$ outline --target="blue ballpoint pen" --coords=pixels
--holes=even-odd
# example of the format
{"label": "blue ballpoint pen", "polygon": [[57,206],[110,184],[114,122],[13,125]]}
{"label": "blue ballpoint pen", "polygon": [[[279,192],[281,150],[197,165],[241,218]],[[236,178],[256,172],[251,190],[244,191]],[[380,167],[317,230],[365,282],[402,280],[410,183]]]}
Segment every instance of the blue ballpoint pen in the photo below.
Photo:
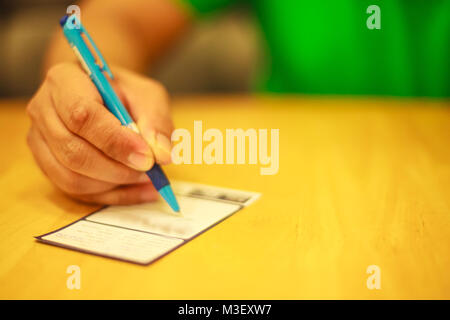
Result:
{"label": "blue ballpoint pen", "polygon": [[[139,129],[114,91],[108,80],[103,72],[107,73],[112,80],[113,78],[111,71],[94,42],[79,20],[76,15],[65,15],[60,21],[63,32],[71,47],[73,49],[81,64],[97,88],[107,108],[118,118],[122,125],[126,126],[138,133]],[[146,172],[153,184],[160,194],[175,212],[180,212],[179,206],[169,182],[159,165],[155,164],[150,170]],[[101,68],[98,64],[94,56],[81,35],[85,35],[94,49],[102,64]]]}

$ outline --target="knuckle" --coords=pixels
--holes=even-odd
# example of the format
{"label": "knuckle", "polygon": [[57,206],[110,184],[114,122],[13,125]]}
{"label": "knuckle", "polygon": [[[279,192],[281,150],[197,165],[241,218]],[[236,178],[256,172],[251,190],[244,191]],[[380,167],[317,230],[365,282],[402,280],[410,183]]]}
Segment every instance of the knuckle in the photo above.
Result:
{"label": "knuckle", "polygon": [[66,195],[75,200],[83,203],[92,204],[96,204],[96,202],[92,200],[91,196],[78,194],[73,194],[69,192],[67,192],[63,190],[66,194]]}
{"label": "knuckle", "polygon": [[131,198],[129,193],[125,190],[121,190],[121,191],[116,193],[114,201],[117,205],[122,205],[129,204],[133,202]]}
{"label": "knuckle", "polygon": [[62,189],[66,192],[75,195],[79,195],[83,194],[85,189],[81,179],[76,175],[72,175],[66,179],[63,183]]}
{"label": "knuckle", "polygon": [[111,202],[116,205],[120,205],[124,204],[125,198],[123,192],[116,192],[118,193],[114,194],[113,199],[111,199]]}
{"label": "knuckle", "polygon": [[59,74],[62,72],[63,65],[61,64],[56,64],[48,69],[47,74],[46,72],[45,80],[51,83],[57,82]]}
{"label": "knuckle", "polygon": [[88,122],[92,115],[92,111],[89,109],[88,104],[85,99],[81,98],[77,98],[69,105],[69,118],[68,125],[71,131],[77,133],[81,133]]}
{"label": "knuckle", "polygon": [[130,144],[126,134],[124,134],[123,127],[113,128],[104,132],[106,138],[105,140],[104,151],[105,153],[114,157],[126,154],[130,148]]}
{"label": "knuckle", "polygon": [[88,163],[88,157],[85,151],[87,151],[83,147],[82,143],[73,139],[72,139],[64,143],[63,154],[63,161],[67,166],[76,171],[86,168]]}
{"label": "knuckle", "polygon": [[26,113],[29,118],[33,121],[35,121],[37,116],[36,115],[36,108],[34,99],[31,99],[29,103],[27,104],[26,109]]}
{"label": "knuckle", "polygon": [[33,143],[33,136],[32,138],[33,133],[31,129],[30,129],[27,134],[26,138],[26,142],[28,146],[29,146],[31,150],[32,149]]}
{"label": "knuckle", "polygon": [[117,182],[121,184],[127,184],[132,183],[138,180],[140,176],[141,173],[130,168],[124,168],[124,170],[120,170],[117,174],[116,179],[117,177]]}

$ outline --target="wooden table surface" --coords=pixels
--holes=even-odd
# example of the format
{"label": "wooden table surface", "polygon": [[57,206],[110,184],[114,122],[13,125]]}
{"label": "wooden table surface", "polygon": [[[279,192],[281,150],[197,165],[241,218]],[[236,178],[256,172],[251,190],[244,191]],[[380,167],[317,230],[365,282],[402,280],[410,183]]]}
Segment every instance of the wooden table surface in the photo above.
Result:
{"label": "wooden table surface", "polygon": [[[450,298],[450,101],[442,100],[382,99],[347,98],[218,96],[174,99],[173,113],[176,125],[193,131],[193,120],[203,120],[203,129],[218,128],[224,132],[226,128],[274,128],[280,130],[280,166],[278,175],[260,176],[259,165],[172,165],[166,168],[170,178],[261,192],[261,199],[169,255],[149,266],[140,266],[38,243],[33,237],[68,224],[97,208],[78,203],[67,198],[53,187],[37,168],[25,143],[26,130],[29,124],[24,112],[25,100],[4,100],[0,102],[0,298],[55,298],[218,299],[225,298],[248,299],[323,299]],[[78,265],[81,269],[81,290],[69,290],[66,286],[68,265]],[[380,267],[381,290],[369,290],[366,285],[368,265]]]}

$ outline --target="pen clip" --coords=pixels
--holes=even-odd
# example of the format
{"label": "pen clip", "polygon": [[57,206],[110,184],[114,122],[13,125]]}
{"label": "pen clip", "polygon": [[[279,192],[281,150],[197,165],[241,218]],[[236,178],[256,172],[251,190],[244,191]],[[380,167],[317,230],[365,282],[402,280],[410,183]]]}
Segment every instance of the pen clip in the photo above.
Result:
{"label": "pen clip", "polygon": [[102,64],[102,67],[99,66],[101,71],[103,72],[106,71],[106,72],[112,80],[113,79],[113,75],[109,67],[99,50],[91,37],[87,31],[84,27],[84,26],[80,24],[81,28],[81,32],[85,34],[100,60],[101,60]]}

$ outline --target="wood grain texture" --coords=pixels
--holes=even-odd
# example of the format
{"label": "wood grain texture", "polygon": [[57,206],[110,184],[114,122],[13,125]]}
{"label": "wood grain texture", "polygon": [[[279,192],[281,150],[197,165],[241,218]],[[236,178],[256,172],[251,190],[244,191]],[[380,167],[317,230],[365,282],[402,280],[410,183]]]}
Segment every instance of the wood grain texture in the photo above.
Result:
{"label": "wood grain texture", "polygon": [[[211,128],[274,128],[280,129],[280,170],[276,176],[259,175],[259,165],[168,165],[167,172],[171,178],[262,192],[260,200],[151,266],[144,267],[37,243],[33,237],[65,225],[93,211],[96,207],[80,204],[65,197],[50,184],[35,165],[25,143],[26,130],[29,124],[24,111],[25,101],[1,101],[0,106],[0,257],[0,298],[58,298],[213,299],[217,298],[328,299],[450,298],[450,102],[446,101],[347,98],[269,97],[194,97],[174,100],[173,112],[176,125],[193,131],[193,120],[202,120],[204,130]],[[366,286],[366,267],[375,264],[381,268],[381,290],[369,290]],[[66,269],[70,264],[81,267],[81,290],[68,290]]]}

